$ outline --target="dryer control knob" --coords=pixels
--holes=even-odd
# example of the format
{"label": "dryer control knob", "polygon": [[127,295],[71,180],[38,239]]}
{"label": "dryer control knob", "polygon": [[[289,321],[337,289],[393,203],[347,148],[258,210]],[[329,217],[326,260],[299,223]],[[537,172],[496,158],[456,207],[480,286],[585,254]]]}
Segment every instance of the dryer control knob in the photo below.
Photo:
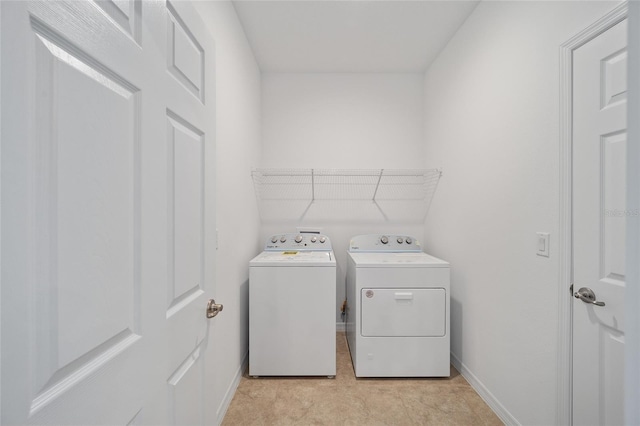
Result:
{"label": "dryer control knob", "polygon": [[408,244],[412,244],[412,239],[410,238],[406,238],[406,243]]}
{"label": "dryer control knob", "polygon": [[301,235],[297,235],[295,238],[295,242],[298,243],[300,243],[302,241],[303,237]]}
{"label": "dryer control knob", "polygon": [[398,244],[402,244],[404,241],[402,237],[398,237],[397,240]]}
{"label": "dryer control knob", "polygon": [[321,243],[325,243],[326,239],[324,236],[322,238],[321,236],[319,240],[320,242]]}
{"label": "dryer control knob", "polygon": [[286,242],[286,236],[282,236],[280,239],[281,244],[282,243]]}
{"label": "dryer control knob", "polygon": [[388,242],[389,241],[387,236],[382,236],[380,239],[380,240],[383,244],[387,244]]}
{"label": "dryer control knob", "polygon": [[318,237],[315,236],[311,237],[310,241],[313,243],[316,243],[317,242],[317,238]]}
{"label": "dryer control knob", "polygon": [[271,242],[273,243],[277,243],[278,239],[278,238],[279,237],[275,236],[271,238]]}

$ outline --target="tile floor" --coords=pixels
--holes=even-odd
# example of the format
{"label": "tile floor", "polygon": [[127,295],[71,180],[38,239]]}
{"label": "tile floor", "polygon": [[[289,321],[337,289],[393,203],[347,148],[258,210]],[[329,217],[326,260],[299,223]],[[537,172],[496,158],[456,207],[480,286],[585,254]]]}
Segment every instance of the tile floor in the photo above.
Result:
{"label": "tile floor", "polygon": [[337,374],[335,379],[319,378],[251,378],[245,373],[223,421],[223,426],[238,425],[479,425],[503,425],[501,421],[475,392],[462,376],[451,366],[451,378],[423,379],[387,379],[355,378],[347,344],[345,334],[337,333]]}

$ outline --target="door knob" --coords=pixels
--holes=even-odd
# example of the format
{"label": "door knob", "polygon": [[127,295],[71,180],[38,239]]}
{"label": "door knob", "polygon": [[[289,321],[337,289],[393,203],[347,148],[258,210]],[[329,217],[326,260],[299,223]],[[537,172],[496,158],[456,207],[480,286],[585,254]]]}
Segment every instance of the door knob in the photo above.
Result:
{"label": "door knob", "polygon": [[223,310],[223,305],[221,304],[217,304],[214,299],[209,299],[206,310],[206,317],[208,318],[212,318],[214,317]]}
{"label": "door knob", "polygon": [[578,291],[574,293],[574,297],[579,299],[586,303],[591,304],[598,306],[605,306],[605,302],[597,301],[595,294],[590,288],[582,287]]}

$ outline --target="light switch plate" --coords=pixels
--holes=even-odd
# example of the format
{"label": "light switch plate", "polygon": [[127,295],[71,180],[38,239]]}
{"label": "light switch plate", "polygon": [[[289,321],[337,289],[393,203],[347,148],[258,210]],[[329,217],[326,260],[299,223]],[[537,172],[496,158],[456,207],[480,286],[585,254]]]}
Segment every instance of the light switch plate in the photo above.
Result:
{"label": "light switch plate", "polygon": [[537,232],[537,250],[536,254],[540,256],[549,257],[549,233],[543,232]]}

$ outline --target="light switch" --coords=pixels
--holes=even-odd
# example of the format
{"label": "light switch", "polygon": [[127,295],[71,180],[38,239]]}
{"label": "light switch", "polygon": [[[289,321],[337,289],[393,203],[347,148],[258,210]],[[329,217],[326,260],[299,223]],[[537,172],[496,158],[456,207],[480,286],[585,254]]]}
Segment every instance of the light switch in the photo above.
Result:
{"label": "light switch", "polygon": [[549,233],[539,232],[537,234],[538,241],[537,239],[537,250],[536,254],[540,256],[549,257]]}

